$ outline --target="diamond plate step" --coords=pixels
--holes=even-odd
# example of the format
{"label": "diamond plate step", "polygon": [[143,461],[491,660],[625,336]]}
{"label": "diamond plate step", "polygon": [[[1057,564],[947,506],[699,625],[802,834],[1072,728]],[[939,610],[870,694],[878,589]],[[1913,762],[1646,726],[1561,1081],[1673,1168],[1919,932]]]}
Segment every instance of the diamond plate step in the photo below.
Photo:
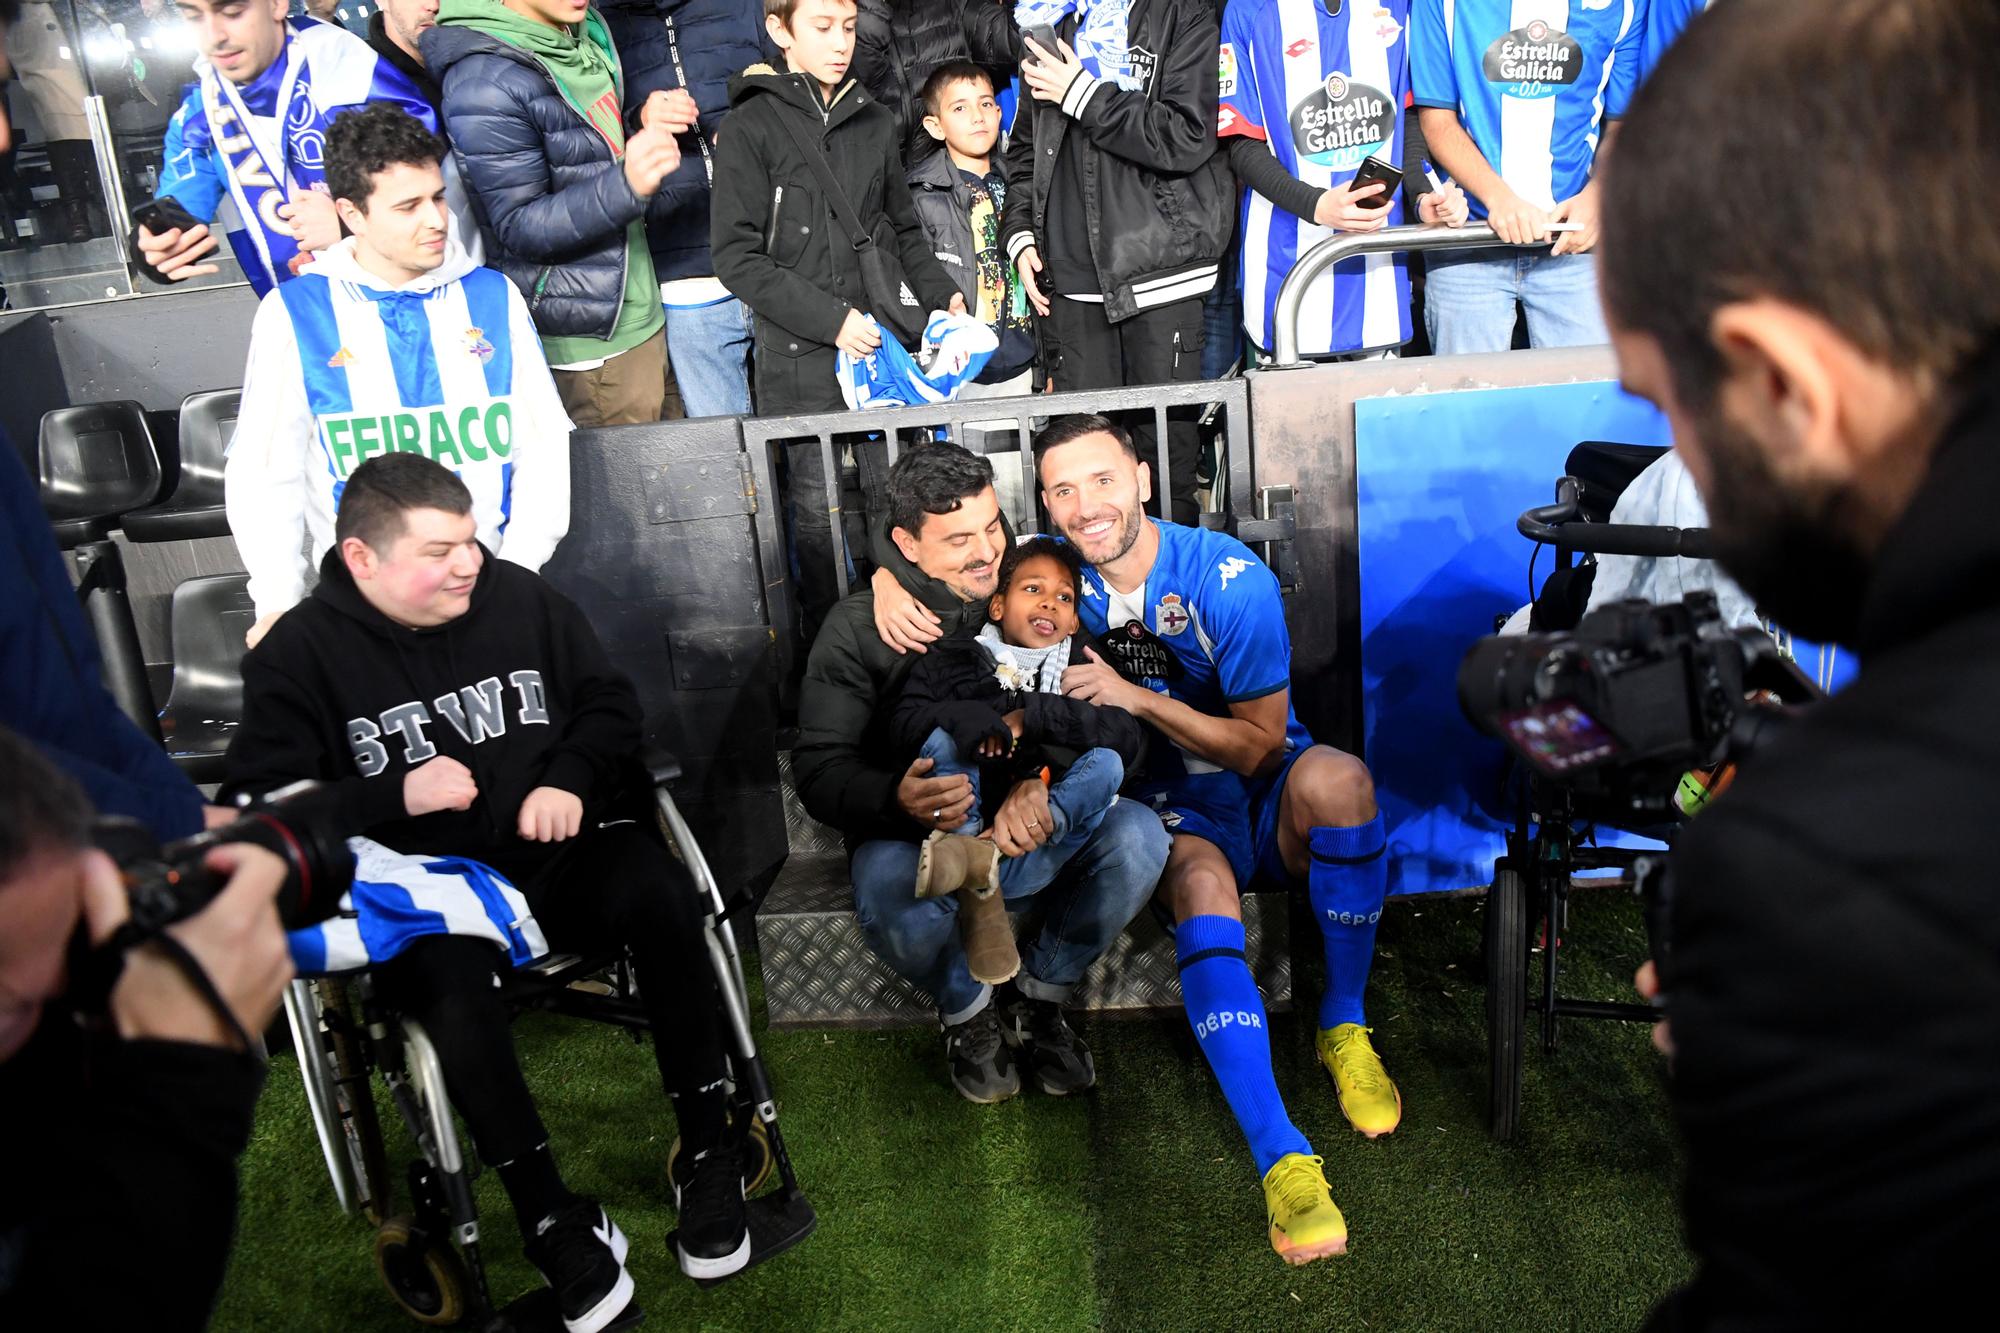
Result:
{"label": "diamond plate step", "polygon": [[[934,1004],[884,964],[869,949],[854,918],[845,855],[839,836],[807,815],[793,794],[789,754],[780,754],[780,770],[790,855],[755,921],[770,1026],[775,1029],[878,1028],[935,1024]],[[1075,1008],[1135,1012],[1181,1009],[1178,975],[1171,937],[1150,912],[1145,912],[1096,963],[1079,986]],[[1252,893],[1243,899],[1247,956],[1268,1008],[1275,1012],[1290,1009],[1289,900],[1281,893]]]}

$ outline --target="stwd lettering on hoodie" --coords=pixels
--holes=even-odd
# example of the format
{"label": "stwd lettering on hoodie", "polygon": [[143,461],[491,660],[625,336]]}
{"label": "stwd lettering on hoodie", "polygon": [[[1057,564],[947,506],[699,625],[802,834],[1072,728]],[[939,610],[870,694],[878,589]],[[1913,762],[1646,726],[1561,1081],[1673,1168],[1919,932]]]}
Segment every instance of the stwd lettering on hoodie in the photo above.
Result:
{"label": "stwd lettering on hoodie", "polygon": [[[392,759],[385,737],[393,736],[402,740],[402,761],[409,768],[433,759],[439,752],[425,729],[441,717],[468,743],[475,745],[507,733],[506,692],[499,677],[490,676],[475,684],[435,698],[428,709],[422,701],[408,701],[385,710],[376,718],[352,718],[346,724],[346,735],[361,777],[376,777],[387,771]],[[521,725],[549,725],[543,680],[538,669],[512,671],[507,678],[513,688],[516,721]]]}

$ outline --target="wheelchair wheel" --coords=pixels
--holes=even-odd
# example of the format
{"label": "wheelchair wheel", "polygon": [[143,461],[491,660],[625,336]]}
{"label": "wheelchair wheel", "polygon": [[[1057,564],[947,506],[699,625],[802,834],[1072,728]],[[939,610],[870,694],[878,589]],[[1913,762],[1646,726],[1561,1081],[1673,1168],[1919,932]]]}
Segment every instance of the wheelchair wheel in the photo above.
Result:
{"label": "wheelchair wheel", "polygon": [[413,1319],[430,1326],[456,1325],[466,1315],[470,1280],[462,1260],[450,1246],[439,1239],[418,1239],[413,1218],[404,1214],[384,1221],[378,1229],[373,1247],[378,1271],[397,1303]]}
{"label": "wheelchair wheel", "polygon": [[328,1038],[334,1067],[334,1090],[355,1175],[357,1204],[370,1222],[383,1223],[393,1202],[393,1182],[388,1169],[385,1143],[373,1095],[372,1074],[356,1036],[359,1015],[351,993],[343,981],[322,982],[331,991],[322,1000],[325,1008],[336,1012],[343,1021],[330,1025]]}
{"label": "wheelchair wheel", "polygon": [[1496,867],[1485,913],[1484,940],[1489,1057],[1489,1129],[1494,1140],[1504,1142],[1516,1133],[1520,1108],[1526,1021],[1529,922],[1526,887],[1519,873],[1503,862]]}
{"label": "wheelchair wheel", "polygon": [[[746,1172],[745,1195],[752,1195],[767,1182],[772,1172],[774,1164],[767,1131],[762,1121],[753,1115],[746,1143]],[[669,1178],[677,1187],[686,1185],[687,1174],[683,1167],[681,1157],[682,1143],[677,1135],[670,1147],[667,1163]]]}

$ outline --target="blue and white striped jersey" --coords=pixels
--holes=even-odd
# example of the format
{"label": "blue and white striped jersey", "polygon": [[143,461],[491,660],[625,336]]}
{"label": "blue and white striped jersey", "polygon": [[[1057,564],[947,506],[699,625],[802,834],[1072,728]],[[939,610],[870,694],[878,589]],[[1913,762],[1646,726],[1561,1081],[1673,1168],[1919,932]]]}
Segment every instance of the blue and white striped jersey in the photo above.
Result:
{"label": "blue and white striped jersey", "polygon": [[[1410,0],[1342,6],[1331,16],[1320,0],[1230,0],[1221,28],[1218,136],[1243,136],[1262,141],[1289,174],[1325,190],[1350,180],[1363,160],[1373,153],[1400,165],[1403,151],[1403,112],[1410,79],[1406,36]],[[1309,355],[1396,346],[1410,338],[1408,285],[1402,256],[1377,255],[1345,261],[1307,291],[1299,322],[1300,351]],[[1246,332],[1267,351],[1273,344],[1272,314],[1280,284],[1299,255],[1336,231],[1300,219],[1253,190],[1244,190],[1241,217],[1241,278]],[[1389,226],[1403,222],[1401,191],[1391,191]]]}
{"label": "blue and white striped jersey", "polygon": [[355,879],[338,915],[322,923],[289,932],[289,944],[297,972],[306,976],[338,974],[387,962],[421,939],[442,934],[481,939],[494,943],[518,969],[549,953],[549,946],[523,895],[493,868],[464,858],[401,854],[363,837],[352,837],[346,843],[355,857]]}
{"label": "blue and white striped jersey", "polygon": [[[1576,194],[1588,183],[1604,119],[1622,116],[1638,83],[1645,0],[1414,0],[1411,15],[1411,60],[1416,105],[1453,110],[1485,159],[1518,196],[1545,209]],[[1472,216],[1485,217],[1485,205],[1473,198]]]}
{"label": "blue and white striped jersey", "polygon": [[332,542],[334,517],[346,478],[367,458],[394,450],[420,453],[457,472],[472,494],[480,541],[515,563],[537,570],[566,532],[569,518],[568,420],[522,297],[502,273],[473,265],[452,241],[441,269],[397,290],[360,268],[350,237],[265,298],[255,319],[238,421],[225,466],[226,511],[250,580],[249,591],[260,617],[287,610],[303,595],[306,577]]}

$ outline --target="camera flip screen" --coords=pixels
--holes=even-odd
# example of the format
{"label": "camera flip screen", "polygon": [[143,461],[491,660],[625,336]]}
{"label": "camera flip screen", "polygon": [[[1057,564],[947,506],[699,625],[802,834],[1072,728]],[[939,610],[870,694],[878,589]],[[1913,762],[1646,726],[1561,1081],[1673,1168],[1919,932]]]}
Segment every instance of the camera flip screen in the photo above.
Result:
{"label": "camera flip screen", "polygon": [[1621,748],[1608,731],[1573,701],[1559,699],[1541,702],[1523,710],[1502,714],[1498,719],[1502,733],[1519,754],[1547,774],[1558,776],[1595,765],[1614,757]]}

